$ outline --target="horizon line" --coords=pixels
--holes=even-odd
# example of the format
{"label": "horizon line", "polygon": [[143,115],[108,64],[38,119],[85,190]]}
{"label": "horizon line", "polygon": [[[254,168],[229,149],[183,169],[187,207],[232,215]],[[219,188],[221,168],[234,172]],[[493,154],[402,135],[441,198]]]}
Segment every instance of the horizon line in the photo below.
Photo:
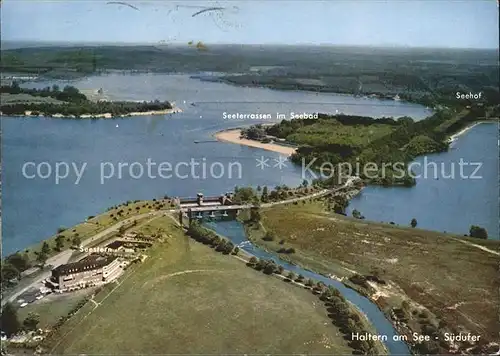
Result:
{"label": "horizon line", "polygon": [[[291,43],[238,43],[210,42],[198,41],[206,45],[233,46],[299,46],[322,47],[343,47],[370,48],[393,49],[437,49],[460,50],[499,50],[499,47],[455,47],[433,46],[417,46],[397,44],[346,44],[324,43],[311,43],[307,42]],[[156,42],[144,41],[134,42],[112,41],[90,41],[86,40],[78,41],[54,40],[22,39],[1,39],[0,43],[16,42],[18,43],[47,44],[84,45],[98,45],[129,46],[147,45],[150,46],[162,46],[166,47],[170,46],[189,45],[184,41],[168,42],[154,41]]]}

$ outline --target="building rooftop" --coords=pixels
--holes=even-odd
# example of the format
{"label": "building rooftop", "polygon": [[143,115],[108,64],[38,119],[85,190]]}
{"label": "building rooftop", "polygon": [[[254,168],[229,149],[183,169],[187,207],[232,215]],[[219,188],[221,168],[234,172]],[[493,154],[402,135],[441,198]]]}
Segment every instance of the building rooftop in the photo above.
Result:
{"label": "building rooftop", "polygon": [[66,275],[72,273],[76,273],[88,270],[98,269],[107,265],[117,258],[116,256],[103,256],[96,254],[92,254],[79,261],[72,263],[61,265],[57,267],[52,270],[52,274],[55,276]]}

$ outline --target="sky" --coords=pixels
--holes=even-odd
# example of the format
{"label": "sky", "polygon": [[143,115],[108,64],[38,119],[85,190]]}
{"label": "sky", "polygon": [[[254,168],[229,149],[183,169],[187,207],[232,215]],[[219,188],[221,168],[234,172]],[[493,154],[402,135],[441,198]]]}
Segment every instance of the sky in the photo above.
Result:
{"label": "sky", "polygon": [[[265,44],[312,44],[462,48],[499,48],[498,4],[496,0],[327,0],[323,1],[309,0],[287,1],[283,0],[199,1],[173,1],[167,0],[127,1],[139,10],[124,5],[108,4],[106,0],[2,0],[1,29],[2,40],[59,42],[184,43],[192,40],[208,43]],[[192,17],[195,12],[201,10],[195,6],[212,6],[225,7],[225,10],[208,12]]]}

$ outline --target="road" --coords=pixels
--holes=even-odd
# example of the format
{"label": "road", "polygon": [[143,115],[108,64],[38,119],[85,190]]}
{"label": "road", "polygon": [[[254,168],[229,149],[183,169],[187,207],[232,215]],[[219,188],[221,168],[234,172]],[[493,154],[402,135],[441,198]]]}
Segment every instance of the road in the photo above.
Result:
{"label": "road", "polygon": [[[93,242],[100,239],[109,234],[117,230],[121,227],[139,219],[154,215],[158,215],[161,213],[159,212],[153,212],[136,215],[130,218],[125,219],[103,230],[90,238],[84,240],[80,245],[84,248]],[[1,303],[2,307],[7,302],[13,302],[20,295],[40,283],[45,279],[51,276],[51,271],[48,271],[41,274],[29,285],[16,292],[7,298],[3,298]],[[69,262],[74,250],[70,249],[61,252],[47,259],[46,264],[55,267]]]}
{"label": "road", "polygon": [[[325,189],[315,193],[308,195],[284,200],[275,202],[265,203],[260,205],[261,208],[265,208],[274,206],[278,205],[287,204],[310,199],[312,198],[316,198],[328,195],[352,185],[357,178],[352,176],[345,184],[340,187],[333,189]],[[249,209],[255,206],[254,204],[243,204],[239,205],[227,205],[225,206],[221,205],[205,206],[189,208],[193,212],[208,211],[213,211],[236,210]],[[187,211],[188,208],[184,208],[183,211]]]}
{"label": "road", "polygon": [[[167,213],[179,212],[177,209],[163,210],[140,214],[123,220],[109,227],[89,238],[82,241],[81,246],[83,248],[113,232],[117,231],[119,228],[132,222],[143,218],[164,215]],[[288,199],[276,202],[266,203],[259,205],[263,208],[270,207],[277,205],[287,204],[309,199],[321,197],[327,195],[351,185],[354,179],[350,178],[343,186],[335,189],[327,189],[305,196]],[[46,271],[38,276],[32,283],[16,292],[7,298],[3,298],[1,303],[2,307],[6,302],[13,302],[20,295],[39,284],[44,280],[51,276],[51,271]],[[46,261],[46,265],[50,265],[54,267],[68,263],[72,255],[74,250],[70,249],[61,252],[51,257]],[[201,210],[206,209],[215,210],[248,209],[253,207],[253,204],[245,204],[242,205],[203,207],[197,208]],[[191,210],[196,212],[196,207]]]}

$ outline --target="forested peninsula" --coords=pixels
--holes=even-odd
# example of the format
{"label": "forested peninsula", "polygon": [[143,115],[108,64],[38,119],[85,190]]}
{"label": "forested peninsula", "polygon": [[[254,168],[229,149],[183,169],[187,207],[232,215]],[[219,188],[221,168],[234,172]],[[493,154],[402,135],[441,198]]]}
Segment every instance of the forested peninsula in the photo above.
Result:
{"label": "forested peninsula", "polygon": [[317,119],[300,119],[284,120],[280,123],[268,126],[255,125],[241,131],[243,137],[264,142],[274,141],[298,146],[296,152],[292,154],[291,161],[299,165],[307,165],[322,172],[326,168],[341,169],[323,182],[328,184],[337,179],[339,174],[347,174],[342,169],[372,165],[376,171],[367,176],[362,168],[356,173],[370,184],[389,186],[394,185],[412,186],[416,182],[409,165],[417,156],[445,151],[449,149],[450,136],[479,120],[495,120],[483,106],[472,106],[459,111],[450,109],[440,110],[424,120],[416,121],[409,117],[376,119],[369,117],[346,115],[333,115],[319,114]]}
{"label": "forested peninsula", "polygon": [[73,117],[77,118],[110,117],[140,114],[166,114],[176,112],[171,103],[167,101],[132,102],[130,101],[103,101],[105,100],[94,101],[90,100],[76,88],[72,86],[66,86],[61,90],[57,85],[40,89],[31,89],[21,88],[15,81],[9,86],[0,86],[0,92],[2,99],[0,110],[3,115],[50,116]]}

